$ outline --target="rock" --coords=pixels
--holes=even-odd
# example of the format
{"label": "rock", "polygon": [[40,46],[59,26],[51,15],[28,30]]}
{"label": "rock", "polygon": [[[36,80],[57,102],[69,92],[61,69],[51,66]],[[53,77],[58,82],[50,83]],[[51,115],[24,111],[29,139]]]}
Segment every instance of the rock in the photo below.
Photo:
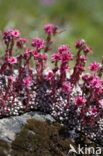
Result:
{"label": "rock", "polygon": [[45,121],[51,124],[55,121],[51,116],[47,114],[46,116],[45,114],[38,112],[30,112],[26,113],[20,116],[15,116],[6,118],[0,119],[0,139],[1,139],[9,143],[12,143],[13,139],[14,141],[16,137],[20,132],[21,130],[27,122],[27,120],[32,119],[36,119],[38,120]]}
{"label": "rock", "polygon": [[51,124],[56,121],[54,119],[51,115],[47,114],[44,114],[40,112],[35,112],[32,117],[32,119],[37,119],[38,120],[45,121]]}

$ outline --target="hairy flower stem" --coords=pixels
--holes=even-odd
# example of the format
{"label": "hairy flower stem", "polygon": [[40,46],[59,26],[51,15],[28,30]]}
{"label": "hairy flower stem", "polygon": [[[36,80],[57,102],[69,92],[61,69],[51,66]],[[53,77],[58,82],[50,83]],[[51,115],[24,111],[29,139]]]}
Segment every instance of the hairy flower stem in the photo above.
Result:
{"label": "hairy flower stem", "polygon": [[13,55],[14,42],[14,38],[12,38],[10,47],[9,52],[10,57],[14,56]]}
{"label": "hairy flower stem", "polygon": [[6,69],[8,65],[9,53],[9,44],[6,44],[6,48],[5,61],[1,67],[0,72],[0,74],[3,74]]}
{"label": "hairy flower stem", "polygon": [[43,74],[44,66],[43,59],[41,62],[41,67],[40,76],[40,80],[42,84],[44,80]]}
{"label": "hairy flower stem", "polygon": [[15,82],[13,83],[12,81],[12,88],[11,92],[13,97],[11,104],[11,108],[13,106],[15,99],[17,96],[17,92],[15,92],[15,88],[14,85],[15,87]]}
{"label": "hairy flower stem", "polygon": [[60,80],[60,84],[62,87],[63,83],[64,82],[66,81],[66,72],[64,68],[65,68],[66,64],[67,63],[62,63],[61,68]]}
{"label": "hairy flower stem", "polygon": [[53,71],[54,75],[52,79],[52,87],[53,99],[55,99],[56,91],[56,80],[55,76],[56,78],[56,73],[58,70],[58,62],[56,60],[55,65],[55,67]]}
{"label": "hairy flower stem", "polygon": [[20,56],[19,59],[19,74],[17,78],[16,84],[17,88],[17,93],[19,94],[20,89],[20,85],[21,79],[23,72],[24,68],[22,68],[22,56]]}
{"label": "hairy flower stem", "polygon": [[28,109],[30,100],[30,89],[29,88],[25,89],[27,90],[27,99],[26,108],[24,109]]}
{"label": "hairy flower stem", "polygon": [[70,100],[70,93],[68,93],[67,98],[67,103],[65,107],[65,109],[69,108]]}
{"label": "hairy flower stem", "polygon": [[1,100],[1,104],[3,108],[2,115],[4,116],[6,113],[5,108],[5,104],[4,100],[0,99]]}
{"label": "hairy flower stem", "polygon": [[[6,89],[5,99],[8,101],[9,104],[9,98],[11,92],[13,95],[14,95],[15,94],[13,90],[12,91],[13,87],[13,82],[10,80],[8,80],[8,85]],[[14,97],[14,96],[13,96],[13,97]]]}
{"label": "hairy flower stem", "polygon": [[75,82],[75,80],[77,71],[77,67],[79,64],[80,58],[80,54],[82,50],[82,48],[80,48],[77,53],[76,60],[76,65],[75,63],[73,74],[71,76],[70,81],[73,85]]}
{"label": "hairy flower stem", "polygon": [[7,60],[6,62],[3,62],[5,63],[1,66],[0,73],[1,74],[3,74],[7,68],[8,64]]}
{"label": "hairy flower stem", "polygon": [[6,92],[4,97],[7,102],[9,102],[9,98],[8,100],[9,96],[9,84],[7,88],[6,87]]}
{"label": "hairy flower stem", "polygon": [[13,73],[12,66],[10,65],[9,67],[8,61],[9,57],[13,55],[14,39],[12,39],[12,41],[10,49],[9,48],[9,44],[10,43],[6,44],[6,46],[7,44],[6,49],[5,61],[4,64],[1,66],[0,73],[1,74],[5,73],[3,72],[7,69],[8,65],[11,72],[12,75]]}
{"label": "hairy flower stem", "polygon": [[27,66],[30,73],[31,74],[31,78],[33,78],[33,74],[30,66],[30,60],[32,56],[32,55],[31,53],[28,59],[27,59],[23,69],[22,64],[23,55],[22,57],[20,54],[19,61],[19,74],[17,80],[17,93],[19,94],[20,89],[20,85],[22,77],[23,72],[25,71],[25,67]]}
{"label": "hairy flower stem", "polygon": [[82,88],[82,95],[83,97],[86,89],[86,83],[84,81]]}
{"label": "hairy flower stem", "polygon": [[53,99],[55,99],[56,88],[56,84],[55,75],[52,80],[52,87]]}
{"label": "hairy flower stem", "polygon": [[90,92],[90,94],[88,98],[85,106],[83,107],[82,108],[81,113],[81,117],[79,118],[83,119],[84,118],[86,113],[87,113],[88,109],[89,106],[92,100],[93,96],[93,89],[91,89]]}
{"label": "hairy flower stem", "polygon": [[40,63],[38,62],[36,62],[36,70],[37,74],[36,79],[36,84],[39,85],[40,79],[39,81],[40,69]]}
{"label": "hairy flower stem", "polygon": [[49,48],[52,43],[51,38],[51,34],[48,34],[46,41],[46,46],[44,50],[45,54],[46,53],[51,49]]}
{"label": "hairy flower stem", "polygon": [[99,69],[98,74],[98,76],[101,78],[103,74],[103,66]]}
{"label": "hairy flower stem", "polygon": [[102,59],[102,65],[99,69],[98,72],[98,76],[101,78],[103,74],[103,57]]}
{"label": "hairy flower stem", "polygon": [[9,65],[10,73],[10,75],[13,75],[14,72],[13,67],[12,65]]}
{"label": "hairy flower stem", "polygon": [[6,48],[5,61],[8,61],[9,57],[9,44],[7,44]]}
{"label": "hairy flower stem", "polygon": [[27,61],[28,70],[30,73],[32,80],[33,78],[33,73],[30,65],[30,61],[32,56],[32,53],[30,53],[30,55]]}
{"label": "hairy flower stem", "polygon": [[13,98],[11,105],[11,107],[14,103],[16,96],[15,92],[14,91],[12,92]]}

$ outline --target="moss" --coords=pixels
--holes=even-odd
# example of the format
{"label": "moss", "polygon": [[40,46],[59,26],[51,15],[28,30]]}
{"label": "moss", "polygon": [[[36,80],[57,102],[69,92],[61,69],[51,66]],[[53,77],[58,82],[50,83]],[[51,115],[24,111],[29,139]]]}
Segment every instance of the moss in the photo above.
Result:
{"label": "moss", "polygon": [[10,146],[8,145],[9,144],[4,141],[0,139],[0,156],[6,156],[6,153],[9,153],[10,149]]}
{"label": "moss", "polygon": [[[74,147],[74,144],[69,138],[67,130],[62,126],[59,124],[49,125],[48,123],[31,119],[33,120],[28,120],[28,122],[23,129],[19,135],[12,144],[13,151],[12,154],[14,156],[34,156],[63,156],[67,154],[69,150],[70,147],[69,146],[71,143]],[[34,133],[35,131],[35,135]],[[18,152],[19,151],[21,152]]]}

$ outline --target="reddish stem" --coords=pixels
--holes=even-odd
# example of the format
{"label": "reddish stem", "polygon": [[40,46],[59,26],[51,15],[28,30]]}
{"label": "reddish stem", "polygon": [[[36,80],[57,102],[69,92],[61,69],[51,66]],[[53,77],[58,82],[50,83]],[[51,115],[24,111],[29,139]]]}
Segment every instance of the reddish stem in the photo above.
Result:
{"label": "reddish stem", "polygon": [[26,109],[29,107],[30,95],[30,91],[28,87],[27,90],[27,98]]}
{"label": "reddish stem", "polygon": [[65,109],[69,108],[70,100],[70,93],[68,93],[67,97],[68,95],[67,99],[67,103],[65,107]]}
{"label": "reddish stem", "polygon": [[12,38],[11,43],[10,49],[9,50],[9,54],[11,58],[13,55],[14,42],[14,38]]}
{"label": "reddish stem", "polygon": [[51,34],[48,34],[46,41],[46,46],[44,50],[45,54],[46,53],[49,51],[49,47],[52,42],[51,39]]}

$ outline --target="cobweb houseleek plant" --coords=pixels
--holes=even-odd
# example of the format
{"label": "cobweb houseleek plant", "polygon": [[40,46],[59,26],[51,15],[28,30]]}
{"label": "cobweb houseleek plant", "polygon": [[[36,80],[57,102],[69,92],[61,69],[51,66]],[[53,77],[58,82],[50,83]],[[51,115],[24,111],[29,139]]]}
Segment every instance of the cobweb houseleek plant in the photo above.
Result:
{"label": "cobweb houseleek plant", "polygon": [[[74,56],[71,49],[69,45],[63,45],[58,48],[58,52],[54,53],[51,57],[51,62],[53,63],[54,67],[47,72],[45,72],[47,67],[48,55],[52,49],[51,48],[51,44],[53,44],[52,38],[61,33],[58,26],[55,26],[51,24],[47,24],[44,28],[46,35],[47,35],[46,40],[39,38],[33,38],[31,45],[31,49],[28,49],[26,45],[29,41],[25,38],[21,38],[21,33],[17,30],[11,30],[3,33],[3,40],[6,47],[5,54],[5,59],[3,63],[0,68],[0,113],[1,117],[8,115],[18,115],[32,109],[37,110],[43,111],[51,114],[57,119],[62,121],[69,120],[69,112],[74,111],[76,116],[77,116],[80,124],[85,126],[86,125],[92,126],[102,117],[103,105],[103,82],[102,78],[103,70],[103,58],[101,63],[95,62],[91,63],[89,67],[90,73],[84,74],[83,73],[86,69],[85,67],[88,57],[87,58],[88,53],[92,53],[92,49],[87,46],[85,41],[83,40],[76,41],[75,48],[77,52],[75,64],[72,73],[70,67],[69,62],[73,60]],[[19,50],[20,48],[23,53],[18,56],[13,56],[14,52],[14,48],[15,44]],[[32,68],[30,62],[33,58],[36,65],[35,69]],[[18,67],[16,73],[15,70],[16,66]],[[70,76],[67,76],[68,71]]]}

